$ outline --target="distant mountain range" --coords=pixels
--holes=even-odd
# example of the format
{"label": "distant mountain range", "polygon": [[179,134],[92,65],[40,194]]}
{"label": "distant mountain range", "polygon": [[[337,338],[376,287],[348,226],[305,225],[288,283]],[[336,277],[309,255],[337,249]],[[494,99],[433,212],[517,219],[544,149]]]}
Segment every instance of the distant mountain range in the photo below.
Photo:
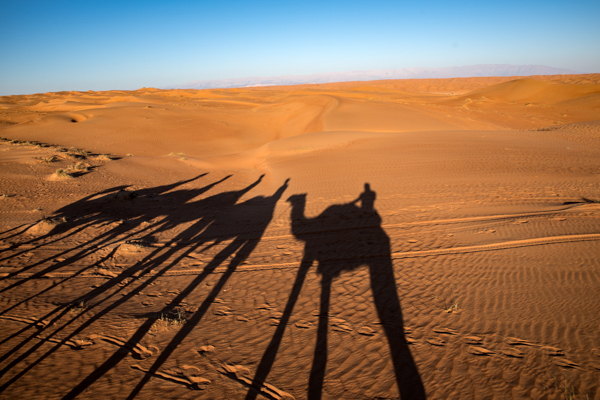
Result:
{"label": "distant mountain range", "polygon": [[334,82],[363,81],[391,79],[416,79],[470,77],[497,76],[519,76],[542,75],[575,74],[580,72],[571,70],[538,65],[483,64],[479,65],[439,68],[412,68],[366,71],[357,71],[333,73],[324,73],[298,76],[258,77],[197,81],[193,81],[180,85],[165,87],[165,89],[202,89],[248,87],[283,85],[313,84]]}

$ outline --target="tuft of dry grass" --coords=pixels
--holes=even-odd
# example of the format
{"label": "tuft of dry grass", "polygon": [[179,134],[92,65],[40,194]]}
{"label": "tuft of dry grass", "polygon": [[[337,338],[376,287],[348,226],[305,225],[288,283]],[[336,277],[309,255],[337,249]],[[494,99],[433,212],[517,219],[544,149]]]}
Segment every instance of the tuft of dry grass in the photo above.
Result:
{"label": "tuft of dry grass", "polygon": [[112,161],[113,159],[110,155],[106,154],[101,154],[95,157],[95,159],[99,161]]}
{"label": "tuft of dry grass", "polygon": [[60,178],[72,178],[72,175],[66,170],[62,168],[60,168],[55,171],[55,175]]}
{"label": "tuft of dry grass", "polygon": [[449,313],[458,312],[459,308],[459,302],[456,300],[451,299],[449,302],[445,302],[444,308],[446,313]]}
{"label": "tuft of dry grass", "polygon": [[179,327],[183,325],[187,322],[187,312],[179,307],[166,313],[161,313],[158,318],[154,323],[151,328],[151,333],[155,335],[160,332]]}
{"label": "tuft of dry grass", "polygon": [[67,151],[67,155],[69,158],[76,159],[86,159],[90,154],[90,153],[84,150],[73,147],[72,147]]}
{"label": "tuft of dry grass", "polygon": [[50,155],[52,156],[42,158],[41,161],[45,163],[50,163],[58,161],[60,158],[55,155]]}
{"label": "tuft of dry grass", "polygon": [[82,299],[80,300],[74,301],[67,306],[68,309],[70,313],[80,313],[84,311],[89,308],[89,304],[86,299]]}
{"label": "tuft of dry grass", "polygon": [[89,171],[89,167],[85,164],[80,162],[79,163],[69,166],[68,169],[69,171],[80,172],[87,172]]}

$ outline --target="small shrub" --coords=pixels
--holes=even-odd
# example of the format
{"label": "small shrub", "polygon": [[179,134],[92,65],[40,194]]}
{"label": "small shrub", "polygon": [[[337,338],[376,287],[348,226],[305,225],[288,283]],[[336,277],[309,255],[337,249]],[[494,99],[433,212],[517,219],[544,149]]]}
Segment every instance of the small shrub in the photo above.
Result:
{"label": "small shrub", "polygon": [[187,312],[179,307],[165,313],[161,313],[158,318],[151,327],[151,331],[154,335],[161,331],[168,330],[173,327],[177,328],[183,325],[187,322]]}
{"label": "small shrub", "polygon": [[79,299],[81,300],[74,301],[70,303],[67,307],[71,313],[79,313],[85,311],[88,307],[89,309],[89,304],[86,299]]}
{"label": "small shrub", "polygon": [[87,165],[83,163],[79,162],[81,163],[78,163],[69,167],[68,169],[72,171],[82,172],[86,172],[90,170],[89,169]]}
{"label": "small shrub", "polygon": [[72,177],[70,173],[64,169],[62,168],[60,168],[56,170],[55,175],[60,178],[70,178]]}
{"label": "small shrub", "polygon": [[51,155],[51,156],[43,158],[42,157],[42,162],[46,163],[50,163],[58,161],[60,159],[55,155]]}
{"label": "small shrub", "polygon": [[103,161],[111,161],[112,159],[112,157],[110,155],[106,154],[101,154],[97,156],[96,155],[96,160]]}

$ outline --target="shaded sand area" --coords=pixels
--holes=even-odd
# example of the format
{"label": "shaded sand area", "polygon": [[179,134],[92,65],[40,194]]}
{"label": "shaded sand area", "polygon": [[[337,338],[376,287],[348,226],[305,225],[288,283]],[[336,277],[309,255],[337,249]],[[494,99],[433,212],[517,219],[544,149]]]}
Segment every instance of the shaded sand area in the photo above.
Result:
{"label": "shaded sand area", "polygon": [[56,399],[256,399],[411,399],[482,398],[600,399],[600,74],[555,76],[384,81],[219,90],[156,90],[50,93],[0,97],[0,195],[0,398]]}

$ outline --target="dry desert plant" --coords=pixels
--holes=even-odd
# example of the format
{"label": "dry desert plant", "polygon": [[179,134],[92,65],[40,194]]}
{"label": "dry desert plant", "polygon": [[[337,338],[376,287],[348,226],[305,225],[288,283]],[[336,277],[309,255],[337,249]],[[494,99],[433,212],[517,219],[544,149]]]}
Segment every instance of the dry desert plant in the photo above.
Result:
{"label": "dry desert plant", "polygon": [[89,167],[85,164],[80,162],[78,163],[68,167],[68,170],[78,172],[87,172],[89,171]]}
{"label": "dry desert plant", "polygon": [[72,176],[71,174],[64,169],[62,168],[60,168],[56,170],[55,175],[60,178],[71,178]]}
{"label": "dry desert plant", "polygon": [[451,313],[456,312],[459,310],[459,302],[456,300],[450,299],[449,303],[448,301],[445,301],[444,304],[444,308],[447,313]]}
{"label": "dry desert plant", "polygon": [[55,155],[50,155],[52,156],[41,158],[42,162],[46,163],[50,163],[58,161],[60,159]]}
{"label": "dry desert plant", "polygon": [[110,155],[106,154],[101,154],[95,157],[95,159],[99,161],[111,161],[113,159]]}
{"label": "dry desert plant", "polygon": [[85,159],[89,156],[89,152],[73,147],[72,147],[67,151],[67,156],[73,159]]}
{"label": "dry desert plant", "polygon": [[158,332],[170,329],[172,327],[178,327],[184,325],[186,322],[186,312],[179,308],[177,308],[166,313],[161,313],[158,318],[151,327],[151,331],[155,336]]}
{"label": "dry desert plant", "polygon": [[84,299],[80,299],[82,300],[75,301],[69,304],[67,307],[71,313],[79,313],[85,311],[89,306],[88,302]]}

